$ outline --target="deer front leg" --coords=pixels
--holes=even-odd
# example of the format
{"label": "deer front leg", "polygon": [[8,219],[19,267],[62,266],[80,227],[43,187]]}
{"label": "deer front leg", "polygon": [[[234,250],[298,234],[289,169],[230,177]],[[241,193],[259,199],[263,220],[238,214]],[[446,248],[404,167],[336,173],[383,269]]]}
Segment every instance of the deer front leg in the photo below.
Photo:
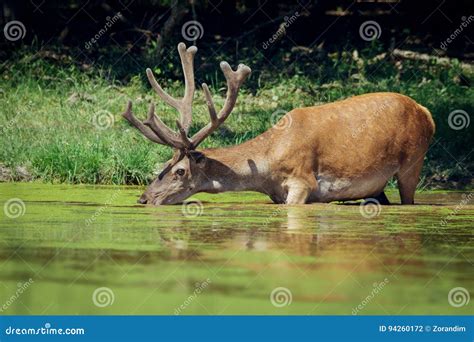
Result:
{"label": "deer front leg", "polygon": [[288,194],[286,200],[286,204],[305,204],[311,192],[311,188],[307,185],[300,181],[291,181],[293,182],[288,182]]}

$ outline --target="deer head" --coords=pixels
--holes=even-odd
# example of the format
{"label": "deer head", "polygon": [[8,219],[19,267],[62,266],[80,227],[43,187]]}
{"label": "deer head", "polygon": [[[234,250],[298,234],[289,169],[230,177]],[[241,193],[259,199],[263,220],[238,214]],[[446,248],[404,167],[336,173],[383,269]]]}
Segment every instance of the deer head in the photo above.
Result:
{"label": "deer head", "polygon": [[202,87],[205,96],[210,118],[210,122],[191,137],[188,135],[192,120],[192,103],[195,90],[194,71],[194,57],[197,51],[195,45],[187,48],[184,43],[179,43],[178,50],[183,69],[185,84],[184,96],[180,99],[174,98],[164,91],[158,83],[150,69],[146,70],[147,77],[152,87],[163,101],[177,110],[180,115],[180,119],[176,121],[177,131],[171,130],[155,113],[154,103],[150,105],[147,119],[142,122],[137,119],[132,112],[132,104],[129,100],[126,111],[122,115],[147,138],[153,142],[171,147],[175,151],[172,159],[168,161],[159,175],[148,187],[138,201],[142,204],[151,204],[155,205],[179,203],[200,190],[200,185],[207,180],[205,172],[206,157],[203,153],[196,150],[200,143],[220,126],[229,116],[235,105],[240,87],[252,70],[243,64],[238,65],[237,71],[233,71],[227,62],[221,62],[220,66],[227,83],[227,95],[222,109],[217,113],[211,94],[207,85],[203,82]]}

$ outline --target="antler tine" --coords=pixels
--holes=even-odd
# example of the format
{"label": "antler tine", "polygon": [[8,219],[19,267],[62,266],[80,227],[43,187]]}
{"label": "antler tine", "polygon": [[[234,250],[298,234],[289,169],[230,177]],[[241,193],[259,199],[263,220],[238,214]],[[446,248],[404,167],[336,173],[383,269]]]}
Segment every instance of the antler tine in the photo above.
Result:
{"label": "antler tine", "polygon": [[226,62],[221,62],[220,66],[223,72],[227,82],[227,90],[226,99],[224,105],[217,116],[214,103],[208,87],[204,82],[202,85],[205,96],[211,120],[211,122],[204,127],[193,136],[191,140],[193,146],[196,147],[208,136],[213,132],[225,121],[232,111],[235,105],[240,87],[251,72],[251,69],[247,66],[243,64],[239,65],[236,71],[233,71],[229,64]]}
{"label": "antler tine", "polygon": [[135,117],[132,111],[132,102],[128,101],[127,107],[125,111],[121,114],[127,121],[135,127],[147,138],[152,141],[156,143],[167,145],[167,143],[165,142],[158,136],[148,127],[146,126]]}
{"label": "antler tine", "polygon": [[149,67],[146,70],[147,77],[152,87],[162,100],[166,102],[169,105],[175,108],[179,106],[178,100],[177,100],[171,96],[165,91],[162,88],[156,80],[152,71]]}
{"label": "antler tine", "polygon": [[185,145],[187,150],[192,150],[195,148],[191,140],[190,141],[188,137],[186,131],[179,120],[176,120],[176,124],[177,124],[181,139],[181,140],[184,144]]}
{"label": "antler tine", "polygon": [[203,82],[202,87],[205,95],[206,101],[206,103],[208,107],[209,114],[211,119],[211,123],[217,122],[217,115],[214,103],[209,89],[207,84]]}
{"label": "antler tine", "polygon": [[151,69],[147,68],[146,72],[149,82],[158,95],[169,105],[175,108],[180,114],[180,121],[187,134],[188,133],[192,120],[192,103],[195,90],[194,71],[194,57],[197,51],[197,47],[193,46],[186,48],[185,44],[181,42],[178,45],[178,51],[180,56],[185,82],[185,90],[183,98],[177,99],[171,96],[165,91],[163,89],[156,80]]}
{"label": "antler tine", "polygon": [[194,66],[194,57],[197,51],[197,46],[191,46],[187,50],[185,44],[181,42],[178,45],[178,51],[180,56],[185,82],[185,92],[180,104],[181,108],[180,112],[181,116],[180,121],[182,126],[187,134],[191,125],[192,119],[192,105],[195,89]]}
{"label": "antler tine", "polygon": [[227,82],[227,94],[226,99],[224,105],[219,114],[219,120],[224,121],[227,117],[232,111],[235,105],[240,87],[247,77],[251,72],[251,69],[247,66],[243,64],[239,64],[237,69],[234,73],[230,66],[227,62],[221,62],[220,66],[226,78]]}
{"label": "antler tine", "polygon": [[161,140],[165,142],[165,144],[175,148],[180,149],[187,147],[187,144],[182,141],[180,136],[179,136],[165,124],[163,122],[159,117],[155,115],[154,104],[151,104],[149,110],[147,119],[142,123],[149,127]]}

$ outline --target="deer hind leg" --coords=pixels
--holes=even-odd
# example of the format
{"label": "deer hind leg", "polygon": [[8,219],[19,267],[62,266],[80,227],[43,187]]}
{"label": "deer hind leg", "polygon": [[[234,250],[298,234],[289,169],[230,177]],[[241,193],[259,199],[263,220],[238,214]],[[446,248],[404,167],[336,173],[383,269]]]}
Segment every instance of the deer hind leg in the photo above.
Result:
{"label": "deer hind leg", "polygon": [[402,205],[403,204],[414,204],[414,197],[417,185],[418,185],[420,175],[424,159],[424,154],[415,159],[404,163],[396,175]]}

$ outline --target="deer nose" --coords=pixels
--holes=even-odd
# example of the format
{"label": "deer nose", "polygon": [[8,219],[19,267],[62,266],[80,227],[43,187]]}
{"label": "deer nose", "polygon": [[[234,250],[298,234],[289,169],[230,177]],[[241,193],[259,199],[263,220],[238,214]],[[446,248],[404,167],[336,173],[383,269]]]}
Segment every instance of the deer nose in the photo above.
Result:
{"label": "deer nose", "polygon": [[146,197],[142,195],[137,201],[137,203],[142,204],[146,204],[147,202],[147,201]]}

